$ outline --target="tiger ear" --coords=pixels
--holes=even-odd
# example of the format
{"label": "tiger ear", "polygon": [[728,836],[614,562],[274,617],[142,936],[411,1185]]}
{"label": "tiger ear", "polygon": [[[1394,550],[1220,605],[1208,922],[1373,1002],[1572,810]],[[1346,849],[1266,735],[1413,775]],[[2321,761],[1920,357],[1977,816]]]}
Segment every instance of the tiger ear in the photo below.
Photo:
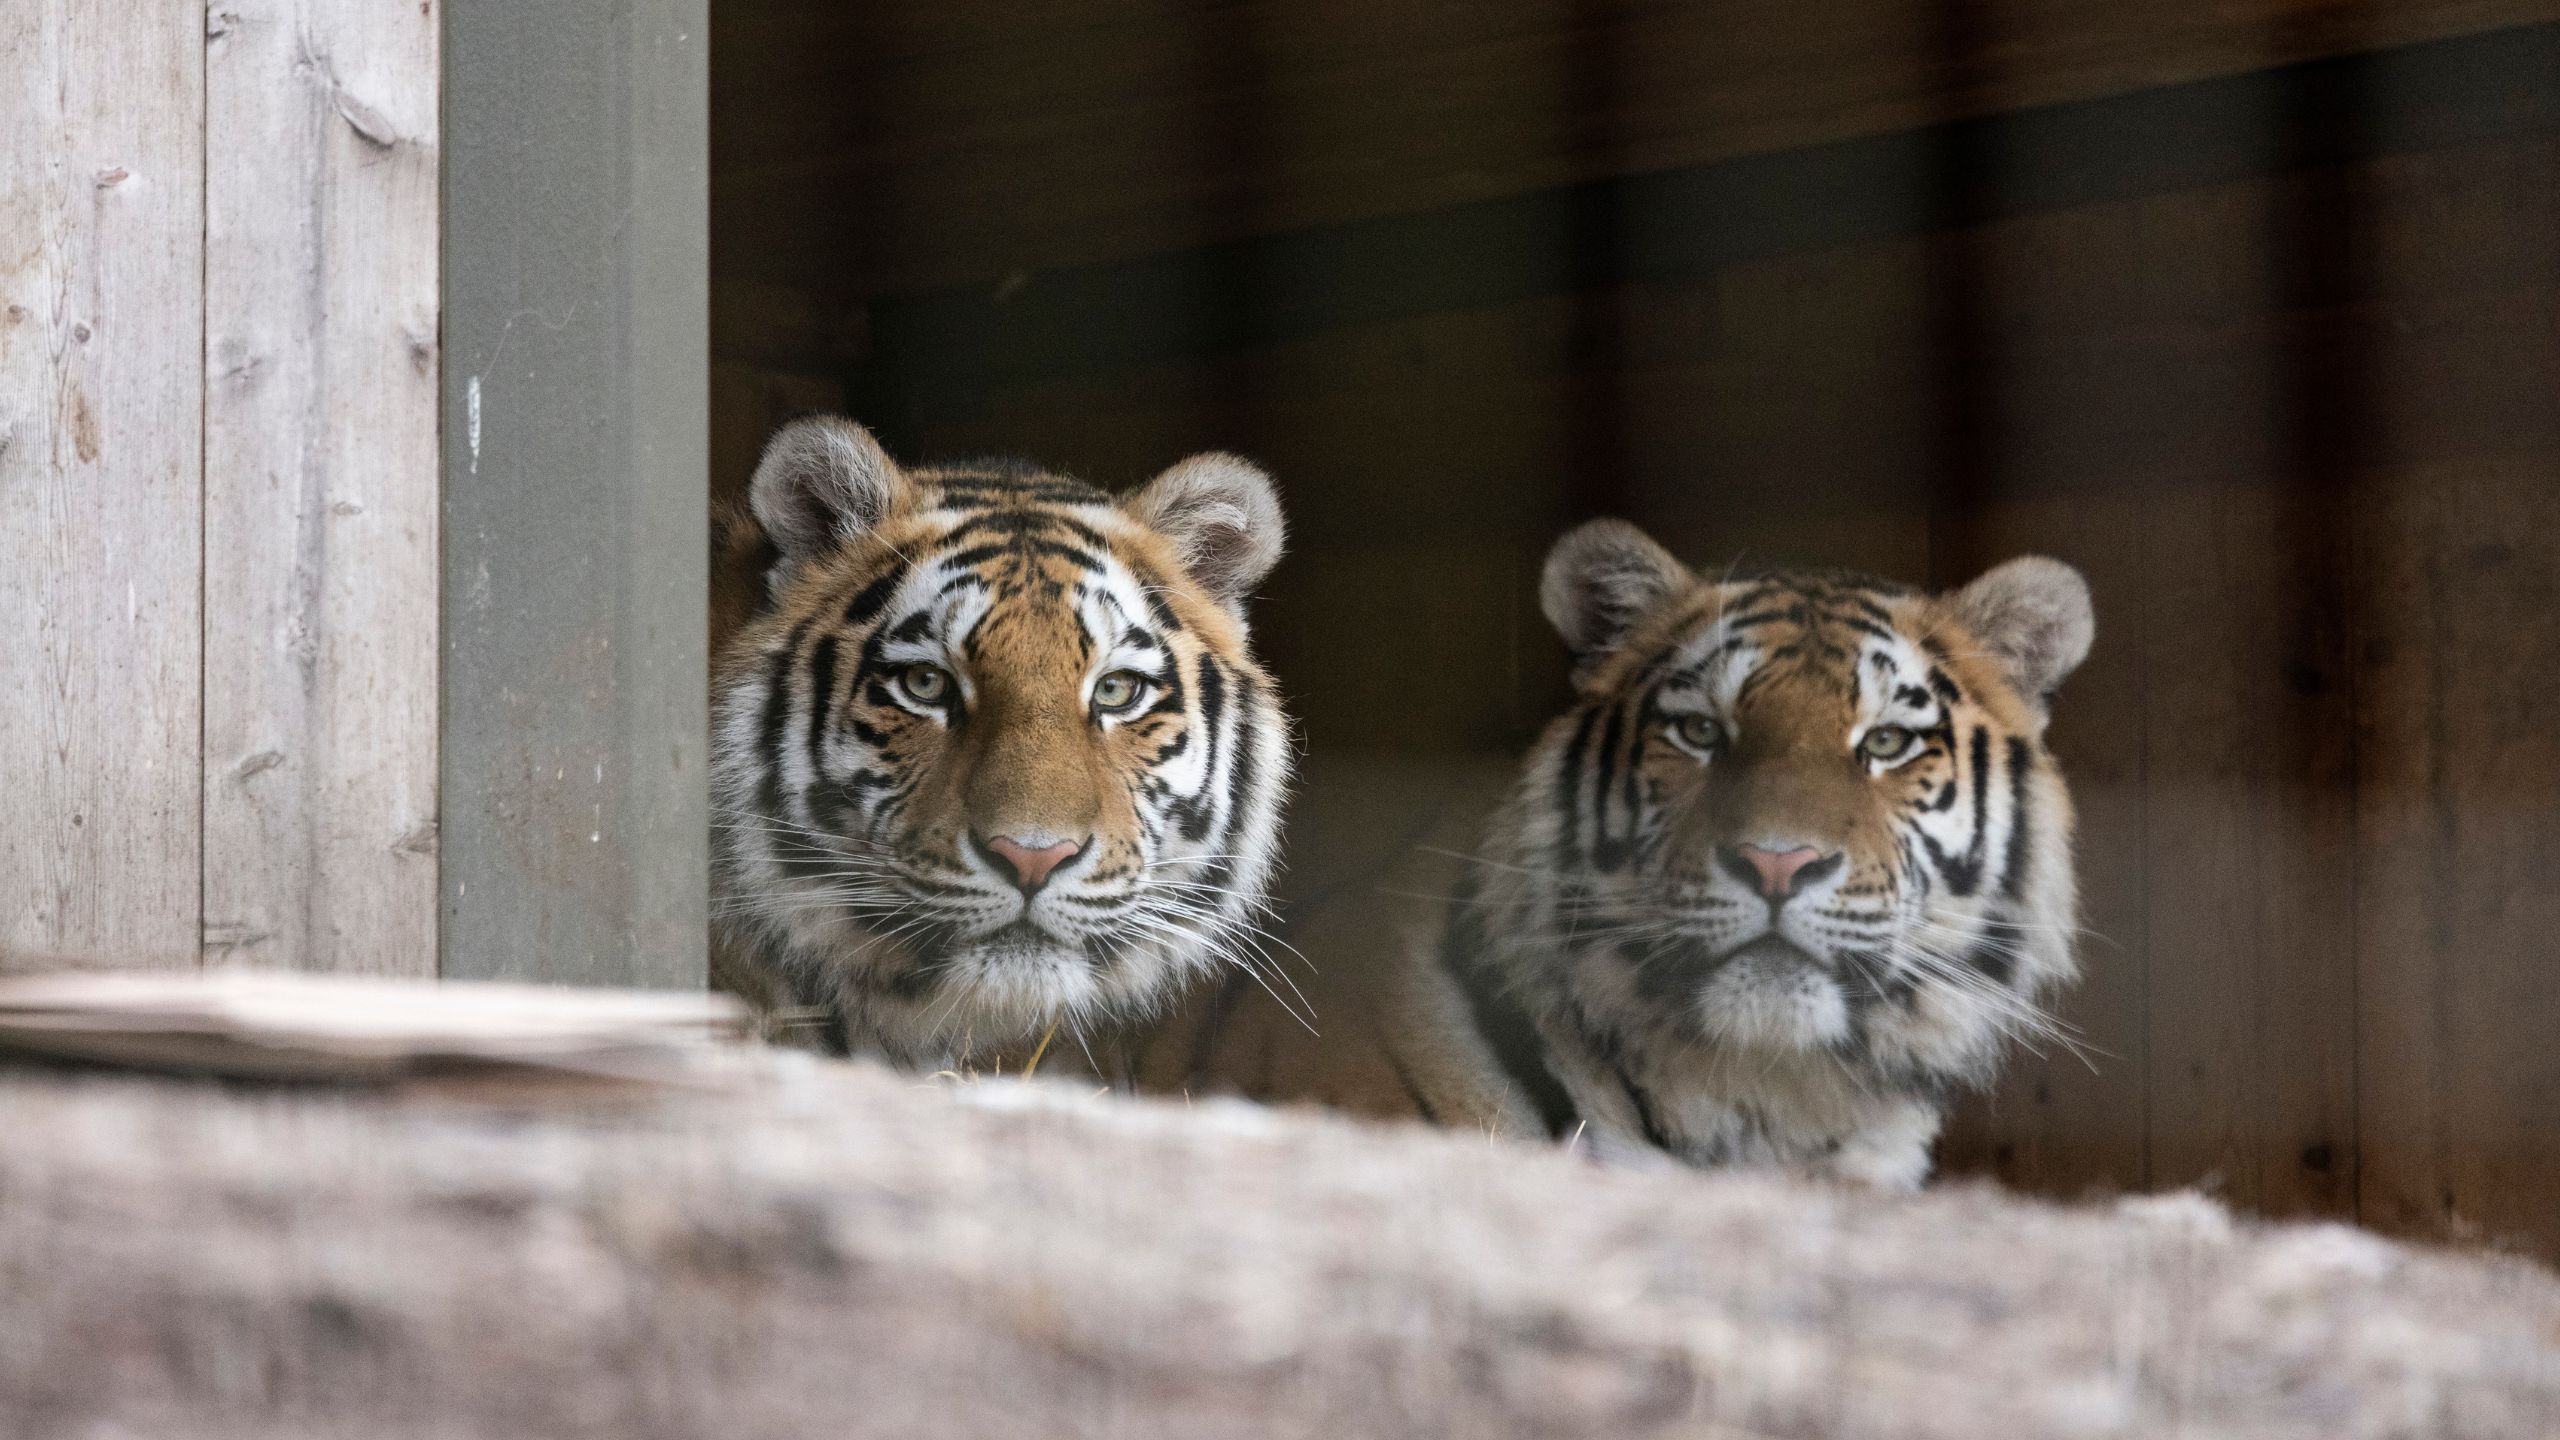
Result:
{"label": "tiger ear", "polygon": [[906,478],[872,435],[860,425],[838,417],[816,416],[791,421],[769,440],[750,485],[750,506],[788,566],[866,534],[883,520],[906,492]]}
{"label": "tiger ear", "polygon": [[1582,665],[1614,648],[1653,610],[1695,585],[1693,574],[1672,555],[1633,524],[1614,519],[1597,519],[1581,525],[1558,540],[1546,559],[1541,586],[1541,609]]}
{"label": "tiger ear", "polygon": [[1128,513],[1166,537],[1187,574],[1230,609],[1235,611],[1280,560],[1285,547],[1285,523],[1271,478],[1254,464],[1229,453],[1209,452],[1180,461],[1121,502]]}
{"label": "tiger ear", "polygon": [[2094,638],[2094,611],[2089,586],[2076,568],[2052,559],[2032,556],[2011,560],[1983,574],[1951,597],[1952,611],[1985,651],[1999,661],[2013,686],[2028,702],[2041,707],[2087,656]]}

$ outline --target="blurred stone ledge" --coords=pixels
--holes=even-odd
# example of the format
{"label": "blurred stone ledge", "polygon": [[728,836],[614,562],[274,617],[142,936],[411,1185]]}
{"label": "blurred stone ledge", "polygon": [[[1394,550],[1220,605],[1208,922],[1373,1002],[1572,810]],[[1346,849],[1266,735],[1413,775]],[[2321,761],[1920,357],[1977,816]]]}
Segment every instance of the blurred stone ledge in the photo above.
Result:
{"label": "blurred stone ledge", "polygon": [[2524,1261],[2416,1250],[2343,1228],[2248,1226],[2194,1196],[2065,1209],[1966,1187],[1898,1200],[1747,1177],[1609,1172],[1552,1152],[1225,1103],[1122,1101],[1052,1081],[926,1082],[793,1054],[735,1050],[685,1085],[445,1087],[236,1084],[43,1069],[0,1072],[0,1406],[11,1436],[296,1437],[1180,1437],[1990,1437],[2560,1436],[2560,1281]]}

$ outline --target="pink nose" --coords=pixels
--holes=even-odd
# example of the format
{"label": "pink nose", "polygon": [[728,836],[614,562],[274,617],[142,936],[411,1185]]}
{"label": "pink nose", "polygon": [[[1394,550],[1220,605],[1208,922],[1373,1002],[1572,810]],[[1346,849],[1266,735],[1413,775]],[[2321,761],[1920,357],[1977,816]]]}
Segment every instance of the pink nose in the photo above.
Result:
{"label": "pink nose", "polygon": [[1761,895],[1773,899],[1790,895],[1802,871],[1823,857],[1815,847],[1806,846],[1780,852],[1747,843],[1737,847],[1740,855],[1757,874]]}
{"label": "pink nose", "polygon": [[1037,890],[1057,867],[1082,852],[1082,844],[1064,841],[1037,848],[1025,845],[1011,837],[999,835],[988,838],[982,842],[984,848],[1000,858],[1011,867],[1021,888],[1027,893]]}

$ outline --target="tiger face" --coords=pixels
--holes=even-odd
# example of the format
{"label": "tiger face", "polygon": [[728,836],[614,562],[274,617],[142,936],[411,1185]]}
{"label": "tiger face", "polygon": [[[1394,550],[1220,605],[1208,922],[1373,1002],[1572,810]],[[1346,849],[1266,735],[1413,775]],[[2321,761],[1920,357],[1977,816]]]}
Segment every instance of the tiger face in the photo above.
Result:
{"label": "tiger face", "polygon": [[752,484],[753,513],[774,546],[770,609],[729,644],[715,688],[715,897],[725,969],[759,971],[763,989],[828,1015],[836,1043],[920,1066],[965,1063],[1064,1026],[1142,1018],[1248,936],[1274,860],[1280,796],[1287,782],[1286,725],[1271,684],[1247,651],[1242,602],[1279,556],[1283,526],[1267,477],[1233,456],[1195,456],[1123,500],[1057,475],[1006,464],[903,471],[858,426],[819,419],[795,423],[774,439]]}
{"label": "tiger face", "polygon": [[2049,695],[2086,653],[2093,630],[2085,583],[2052,560],[2016,560],[1947,596],[1829,572],[1701,579],[1632,527],[1604,520],[1566,536],[1548,562],[1544,607],[1575,652],[1577,701],[1534,753],[1479,880],[1493,915],[1452,919],[1457,964],[1528,1002],[1564,1061],[1548,1067],[1639,1143],[1704,1164],[1762,1158],[1866,1166],[1884,1178],[1917,1179],[1946,1093],[1990,1076],[2006,1038],[2054,1033],[2037,1000],[2074,972],[2069,794],[2043,742]]}

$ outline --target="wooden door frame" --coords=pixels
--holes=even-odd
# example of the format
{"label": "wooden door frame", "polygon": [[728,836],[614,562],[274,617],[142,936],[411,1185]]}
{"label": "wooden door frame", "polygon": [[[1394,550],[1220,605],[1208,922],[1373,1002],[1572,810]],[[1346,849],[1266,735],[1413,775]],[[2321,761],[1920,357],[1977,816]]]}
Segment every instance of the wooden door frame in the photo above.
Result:
{"label": "wooden door frame", "polygon": [[514,978],[569,983],[698,987],[704,981],[707,896],[705,701],[707,358],[707,0],[446,0],[443,15],[441,737],[441,973],[448,978]]}

